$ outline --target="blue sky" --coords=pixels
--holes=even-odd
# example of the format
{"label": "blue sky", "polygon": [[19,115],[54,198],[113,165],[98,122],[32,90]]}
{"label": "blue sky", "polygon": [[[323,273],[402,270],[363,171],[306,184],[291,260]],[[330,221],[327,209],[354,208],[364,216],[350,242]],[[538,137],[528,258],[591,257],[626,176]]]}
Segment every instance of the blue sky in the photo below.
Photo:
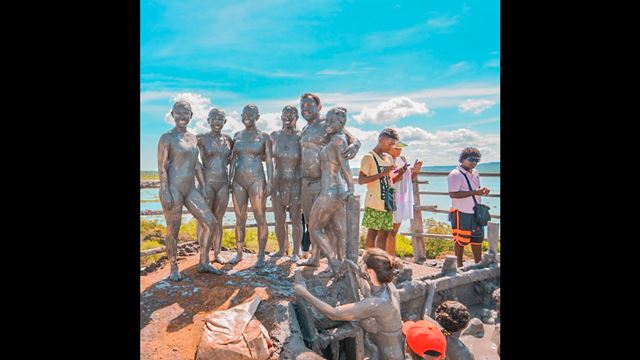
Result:
{"label": "blue sky", "polygon": [[[500,161],[499,125],[500,121],[500,52],[499,1],[455,1],[333,1],[327,0],[279,1],[142,1],[141,8],[141,169],[156,169],[157,140],[162,133],[172,128],[172,121],[167,115],[175,99],[184,98],[192,102],[195,115],[189,128],[196,133],[207,131],[206,114],[212,106],[226,110],[228,120],[224,132],[231,134],[241,129],[239,114],[245,104],[256,103],[262,113],[257,128],[270,132],[280,127],[279,113],[286,104],[299,105],[299,96],[305,92],[317,93],[323,101],[323,113],[335,106],[345,106],[348,110],[347,128],[362,140],[364,146],[350,165],[358,167],[361,156],[375,145],[377,135],[383,127],[395,127],[409,146],[404,151],[409,160],[421,158],[426,166],[455,164],[459,151],[466,146],[477,146],[483,154],[483,161]],[[297,128],[302,129],[306,121],[300,117]]]}

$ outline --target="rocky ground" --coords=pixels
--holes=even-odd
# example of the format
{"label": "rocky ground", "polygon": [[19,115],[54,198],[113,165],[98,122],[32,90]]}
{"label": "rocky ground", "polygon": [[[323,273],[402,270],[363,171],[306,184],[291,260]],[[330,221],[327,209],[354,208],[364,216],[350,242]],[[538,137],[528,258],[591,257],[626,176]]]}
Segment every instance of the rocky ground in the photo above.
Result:
{"label": "rocky ground", "polygon": [[[258,296],[262,299],[255,316],[268,330],[276,349],[271,358],[277,358],[284,342],[289,336],[288,324],[285,320],[288,302],[295,300],[292,289],[293,275],[296,269],[304,270],[305,277],[313,276],[313,268],[298,267],[286,258],[267,258],[268,265],[261,270],[253,269],[256,259],[256,254],[245,253],[243,262],[233,265],[214,264],[216,268],[226,271],[226,275],[200,274],[196,270],[198,260],[197,247],[190,247],[180,252],[178,263],[184,277],[183,281],[175,283],[167,280],[170,270],[167,261],[163,260],[141,272],[140,281],[140,358],[145,360],[158,359],[193,359],[204,328],[203,319],[210,313],[216,310],[224,310]],[[414,278],[439,272],[442,265],[442,260],[427,260],[424,266],[406,263],[412,270]],[[485,341],[470,340],[479,351],[492,345],[487,342],[489,336],[485,335]],[[322,259],[319,271],[326,269],[326,259]],[[222,256],[228,259],[234,254],[224,250]]]}
{"label": "rocky ground", "polygon": [[[292,288],[294,270],[298,267],[286,258],[267,258],[268,266],[258,271],[253,268],[256,260],[256,254],[245,253],[243,261],[234,265],[225,265],[215,264],[215,267],[226,271],[226,275],[201,274],[196,271],[199,256],[195,254],[178,258],[179,267],[185,279],[176,283],[167,280],[170,270],[167,261],[160,261],[158,266],[151,272],[144,272],[140,277],[140,331],[141,359],[193,359],[204,327],[203,319],[210,313],[216,310],[224,310],[258,296],[262,299],[255,316],[266,327],[277,350],[271,357],[277,359],[283,343],[288,336],[288,324],[281,321],[285,316],[288,302],[294,300]],[[233,253],[224,251],[222,257],[231,258]],[[322,260],[320,270],[326,269],[326,261]],[[305,271],[307,277],[312,268]]]}

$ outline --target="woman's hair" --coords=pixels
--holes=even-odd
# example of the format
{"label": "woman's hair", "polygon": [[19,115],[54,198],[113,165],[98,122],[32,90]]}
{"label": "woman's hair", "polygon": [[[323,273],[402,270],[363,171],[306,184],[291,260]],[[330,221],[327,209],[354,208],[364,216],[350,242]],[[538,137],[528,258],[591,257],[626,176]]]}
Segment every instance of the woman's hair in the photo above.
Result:
{"label": "woman's hair", "polygon": [[470,320],[470,314],[467,308],[460,302],[449,300],[440,304],[436,310],[435,319],[445,330],[451,333],[454,333],[463,329],[467,325]]}
{"label": "woman's hair", "polygon": [[374,270],[378,279],[381,283],[388,283],[392,281],[395,275],[394,270],[401,268],[401,261],[397,258],[393,258],[384,250],[377,248],[370,248],[365,251],[363,255],[363,262],[366,264],[367,268]]}

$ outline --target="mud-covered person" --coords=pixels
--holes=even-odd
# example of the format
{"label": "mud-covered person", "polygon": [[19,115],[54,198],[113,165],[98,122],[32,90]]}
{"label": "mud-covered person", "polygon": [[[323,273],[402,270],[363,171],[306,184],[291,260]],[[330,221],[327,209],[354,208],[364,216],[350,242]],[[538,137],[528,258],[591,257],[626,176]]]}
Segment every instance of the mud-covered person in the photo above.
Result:
{"label": "mud-covered person", "polygon": [[295,294],[303,298],[328,318],[332,320],[351,321],[359,321],[371,338],[378,350],[380,360],[405,360],[400,305],[398,292],[393,283],[395,272],[401,265],[400,259],[390,257],[383,249],[371,248],[364,252],[360,265],[360,269],[367,277],[364,293],[369,296],[358,302],[334,307],[317,298],[306,289],[304,283],[295,283],[294,288]]}

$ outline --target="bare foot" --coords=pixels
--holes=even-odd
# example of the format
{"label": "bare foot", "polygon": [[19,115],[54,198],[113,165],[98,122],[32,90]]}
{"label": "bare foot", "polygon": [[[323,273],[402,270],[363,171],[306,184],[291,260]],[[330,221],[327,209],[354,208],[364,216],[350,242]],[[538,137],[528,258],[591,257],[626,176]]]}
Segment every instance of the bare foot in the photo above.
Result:
{"label": "bare foot", "polygon": [[211,265],[212,264],[199,264],[197,270],[200,273],[210,273],[218,275],[223,275],[224,273]]}
{"label": "bare foot", "polygon": [[264,255],[258,255],[257,261],[255,267],[256,268],[261,268],[265,266],[265,264]]}
{"label": "bare foot", "polygon": [[176,282],[181,281],[183,277],[182,276],[179,271],[177,266],[172,266],[171,273],[169,277],[170,280]]}
{"label": "bare foot", "polygon": [[307,266],[318,267],[319,265],[319,259],[317,259],[312,257],[307,260],[307,261],[299,263],[296,264],[299,266]]}
{"label": "bare foot", "polygon": [[213,261],[214,262],[221,264],[225,264],[226,262],[223,257],[219,254],[217,255],[215,255]]}
{"label": "bare foot", "polygon": [[234,255],[235,256],[226,263],[231,264],[236,264],[241,261],[242,261],[242,253],[237,253],[238,254]]}

